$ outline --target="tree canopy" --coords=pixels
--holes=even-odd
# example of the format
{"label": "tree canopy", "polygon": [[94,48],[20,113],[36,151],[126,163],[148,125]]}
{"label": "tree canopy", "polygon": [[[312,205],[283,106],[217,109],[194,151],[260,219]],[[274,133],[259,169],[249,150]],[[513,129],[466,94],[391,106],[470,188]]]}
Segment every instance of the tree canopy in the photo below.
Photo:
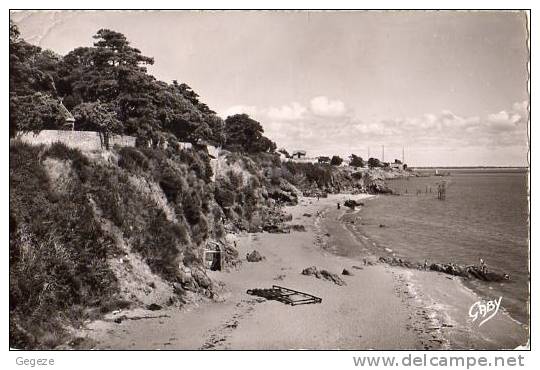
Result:
{"label": "tree canopy", "polygon": [[115,133],[121,133],[123,130],[123,124],[118,120],[117,115],[112,106],[108,104],[104,104],[99,101],[95,102],[89,103],[81,103],[73,110],[73,114],[78,124],[77,129],[82,130],[97,131],[100,135],[106,148],[109,148],[109,137]]}
{"label": "tree canopy", "polygon": [[343,163],[343,159],[340,157],[336,155],[334,155],[331,159],[330,164],[334,166],[339,166]]}
{"label": "tree canopy", "polygon": [[42,130],[47,129],[54,129],[61,128],[65,122],[65,118],[60,106],[59,101],[46,94],[37,93],[26,95],[14,95],[10,97],[10,137],[14,137],[17,131],[24,132],[32,132],[37,133]]}
{"label": "tree canopy", "polygon": [[[65,105],[71,112],[78,112],[76,127],[83,130],[96,130],[96,119],[106,111],[106,123],[99,131],[114,134],[123,133],[137,137],[139,141],[157,145],[169,141],[204,142],[220,146],[224,141],[224,121],[205,104],[200,101],[198,95],[187,84],[174,81],[170,84],[157,80],[147,72],[147,66],[154,64],[154,59],[142,54],[140,50],[132,46],[123,34],[109,29],[98,30],[94,37],[94,46],[76,48],[63,57],[28,43],[22,39],[16,25],[10,22],[10,135],[29,129],[61,128],[63,122],[53,118],[52,113],[62,97]],[[270,145],[262,139],[257,143],[264,148]],[[35,119],[36,115],[42,115],[43,111],[47,112],[43,119]],[[36,103],[35,109],[30,102]]]}
{"label": "tree canopy", "polygon": [[276,144],[263,135],[264,131],[262,126],[259,122],[252,119],[246,114],[235,114],[237,115],[229,116],[225,121],[225,148],[232,151],[238,151],[250,153],[261,152],[274,152],[276,148]]}
{"label": "tree canopy", "polygon": [[363,167],[365,166],[365,162],[364,161],[361,157],[354,154],[351,154],[350,159],[350,161],[349,165],[353,167]]}
{"label": "tree canopy", "polygon": [[286,158],[291,158],[291,156],[287,150],[283,148],[281,148],[278,150],[278,154],[279,153],[283,154]]}
{"label": "tree canopy", "polygon": [[382,167],[383,167],[383,163],[378,159],[376,158],[369,158],[368,163],[369,168]]}

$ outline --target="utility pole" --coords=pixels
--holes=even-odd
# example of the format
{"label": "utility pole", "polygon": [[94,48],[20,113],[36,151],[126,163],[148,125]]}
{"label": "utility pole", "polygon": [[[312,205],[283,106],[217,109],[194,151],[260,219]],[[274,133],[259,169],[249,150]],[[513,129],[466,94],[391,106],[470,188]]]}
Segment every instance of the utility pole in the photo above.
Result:
{"label": "utility pole", "polygon": [[404,165],[405,161],[404,150],[404,146],[402,146],[402,162]]}
{"label": "utility pole", "polygon": [[384,145],[382,145],[382,161],[384,164]]}

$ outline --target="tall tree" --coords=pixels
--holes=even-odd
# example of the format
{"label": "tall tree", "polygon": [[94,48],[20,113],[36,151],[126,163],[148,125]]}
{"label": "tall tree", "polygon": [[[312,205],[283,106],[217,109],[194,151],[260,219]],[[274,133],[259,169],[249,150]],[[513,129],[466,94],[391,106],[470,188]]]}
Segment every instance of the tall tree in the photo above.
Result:
{"label": "tall tree", "polygon": [[369,158],[368,162],[368,166],[371,168],[380,167],[384,166],[383,165],[379,159],[375,158]]}
{"label": "tall tree", "polygon": [[355,167],[364,167],[365,165],[364,161],[361,157],[354,154],[351,154],[350,159],[350,166]]}
{"label": "tall tree", "polygon": [[334,166],[340,166],[342,164],[343,160],[342,158],[336,155],[334,155],[331,159],[330,164]]}
{"label": "tall tree", "polygon": [[73,114],[76,120],[76,128],[79,130],[84,130],[97,131],[100,135],[101,140],[106,149],[109,149],[110,137],[116,133],[121,133],[123,129],[122,123],[117,119],[117,115],[112,106],[98,101],[97,102],[85,103],[80,104],[73,110]]}
{"label": "tall tree", "polygon": [[9,90],[11,95],[29,95],[39,91],[48,93],[54,95],[55,91],[53,80],[51,73],[55,74],[58,62],[56,56],[50,51],[43,52],[41,48],[28,43],[21,38],[17,26],[10,21],[9,58]]}
{"label": "tall tree", "polygon": [[263,128],[259,122],[252,119],[246,114],[237,114],[229,117],[225,121],[225,147],[230,150],[235,151],[240,151],[252,153],[257,152],[273,152],[276,148],[276,144],[263,135],[264,131]]}
{"label": "tall tree", "polygon": [[19,132],[25,133],[30,132],[38,133],[40,131],[46,129],[62,129],[65,122],[65,117],[61,109],[59,101],[49,95],[38,92],[30,95],[14,95],[10,97],[9,105],[10,109],[10,137],[14,136]]}
{"label": "tall tree", "polygon": [[122,66],[134,68],[146,73],[146,65],[152,65],[154,62],[154,58],[143,56],[139,49],[131,47],[125,36],[118,32],[107,29],[101,29],[92,37],[97,40],[94,44],[96,48],[97,52],[94,59],[97,67],[104,67],[108,66],[115,67],[122,67]]}

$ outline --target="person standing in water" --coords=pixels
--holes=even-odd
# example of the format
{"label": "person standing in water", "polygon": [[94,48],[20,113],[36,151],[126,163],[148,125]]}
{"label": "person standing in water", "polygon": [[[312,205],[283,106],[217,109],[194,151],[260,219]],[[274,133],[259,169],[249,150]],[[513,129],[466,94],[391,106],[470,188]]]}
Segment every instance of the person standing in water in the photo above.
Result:
{"label": "person standing in water", "polygon": [[486,263],[485,262],[483,258],[480,258],[480,266],[482,273],[486,274],[488,272],[488,268]]}

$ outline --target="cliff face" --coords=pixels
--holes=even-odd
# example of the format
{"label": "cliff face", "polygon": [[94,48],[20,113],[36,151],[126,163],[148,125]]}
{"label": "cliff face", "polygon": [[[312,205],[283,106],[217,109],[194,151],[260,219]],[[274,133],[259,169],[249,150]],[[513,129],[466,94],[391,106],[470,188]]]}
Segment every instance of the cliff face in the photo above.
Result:
{"label": "cliff face", "polygon": [[[10,144],[10,344],[18,348],[51,348],[64,341],[64,328],[113,310],[130,306],[163,305],[180,305],[191,299],[204,296],[212,298],[215,294],[214,284],[207,276],[202,260],[203,249],[209,239],[224,242],[226,228],[233,230],[259,228],[271,212],[273,204],[268,198],[263,179],[256,166],[248,170],[242,157],[232,158],[219,169],[216,182],[211,181],[212,172],[208,155],[202,150],[167,150],[125,147],[106,152],[81,153],[62,144],[47,146],[33,146],[15,141]],[[234,250],[226,246],[226,260],[234,259]]]}
{"label": "cliff face", "polygon": [[275,176],[291,184],[302,193],[307,196],[324,196],[328,193],[357,193],[361,192],[380,193],[385,193],[390,192],[385,183],[385,180],[400,177],[417,176],[411,171],[387,168],[356,168],[345,166],[332,166],[328,164],[297,163],[295,162],[283,162],[277,167],[273,169]]}

